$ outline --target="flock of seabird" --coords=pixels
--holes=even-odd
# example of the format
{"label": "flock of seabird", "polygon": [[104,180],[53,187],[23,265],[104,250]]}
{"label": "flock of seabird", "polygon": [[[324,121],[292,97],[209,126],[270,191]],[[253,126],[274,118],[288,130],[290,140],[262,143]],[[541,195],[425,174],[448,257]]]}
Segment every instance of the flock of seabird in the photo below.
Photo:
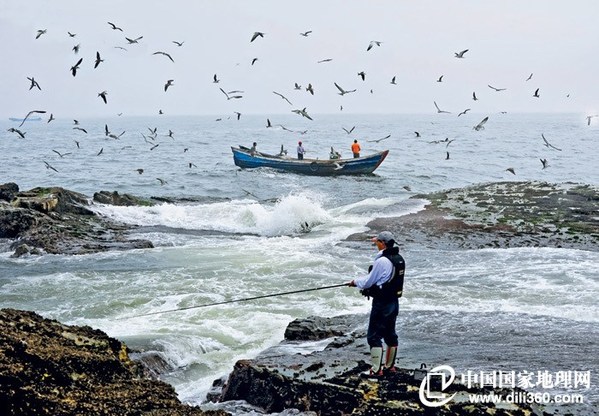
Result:
{"label": "flock of seabird", "polygon": [[[32,114],[45,114],[46,110],[32,110],[26,114],[18,128],[10,127],[8,131],[17,135],[23,140],[27,133],[19,129]],[[218,87],[227,100],[238,100],[244,98],[244,92],[240,90],[225,91],[222,87]],[[149,129],[151,133],[147,135],[141,134],[145,142],[151,145],[150,150],[154,150],[160,145],[154,142],[158,135],[156,129]],[[340,96],[356,92],[358,89],[347,89],[334,82],[333,84]],[[314,120],[308,113],[306,107],[290,110],[294,113],[309,120]],[[80,57],[70,69],[72,76],[76,77],[84,59]],[[124,36],[128,46],[137,44],[144,38],[143,36],[131,37]],[[26,77],[29,82],[29,90],[36,88],[41,91],[41,87],[35,77]],[[490,117],[486,116],[472,128],[476,131],[482,131]],[[259,38],[263,39],[267,33],[256,30],[251,36],[249,42],[253,43]],[[118,135],[110,132],[108,125],[105,125],[105,136],[117,140],[125,133],[124,131]],[[381,47],[383,42],[375,40],[369,42],[366,51],[370,51],[376,47]],[[170,53],[162,51],[156,51],[151,55],[163,56],[176,63]],[[104,104],[108,104],[108,93],[105,89],[97,94]],[[466,59],[465,55],[470,49],[464,49],[458,52],[454,52],[454,57],[458,59]],[[94,69],[104,62],[98,50],[95,55]],[[541,134],[545,147],[559,151],[563,150],[551,145],[542,133]],[[451,114],[451,112],[440,108],[436,101],[432,101],[438,114]],[[271,91],[291,106],[293,106],[292,102],[283,94],[276,91]],[[36,40],[47,34],[47,29],[39,29],[34,36]],[[174,79],[168,79],[164,85],[164,93],[174,84]],[[307,93],[314,95],[315,90],[311,82],[304,88]],[[112,30],[123,32],[122,28],[111,22],[106,22]],[[78,126],[78,121],[74,120],[74,129],[87,134],[86,129]],[[428,142],[431,143],[445,143],[447,148],[454,140],[447,139],[445,140]],[[391,137],[390,133],[383,138],[365,141],[378,143]],[[72,152],[62,152],[52,149],[61,159]],[[507,88],[499,88],[488,84],[488,88],[500,93]],[[75,55],[79,53],[81,47],[79,43],[71,48]],[[362,81],[366,81],[366,71],[359,71],[358,76]],[[218,85],[221,81],[215,72],[212,79],[213,83]],[[308,131],[293,131],[279,124],[284,130],[296,133],[304,134]],[[306,38],[313,33],[309,30],[298,34]],[[44,160],[46,168],[57,172],[59,171]],[[331,62],[333,58],[317,60],[317,64]],[[591,125],[591,120],[599,115],[587,115],[587,124]],[[549,166],[547,159],[541,159],[543,170]],[[302,86],[295,81],[293,89],[302,91]],[[536,98],[540,98],[540,87],[531,95]],[[178,48],[184,46],[184,41],[173,41]],[[355,126],[350,129],[341,127],[349,135],[353,133]],[[397,79],[394,75],[389,83],[397,86]],[[458,118],[472,109],[468,108],[457,114]],[[168,182],[160,178],[156,178],[160,185],[164,185]],[[515,175],[515,168],[510,167],[505,170]],[[444,75],[440,75],[436,81],[439,83],[443,82]],[[474,91],[471,96],[473,101],[479,100]],[[239,120],[242,114],[235,110],[236,119]],[[267,119],[266,128],[272,127],[271,120]],[[76,34],[67,31],[69,38],[74,38]],[[258,60],[257,56],[250,61],[253,66]],[[143,174],[143,168],[133,170],[139,174]],[[168,137],[174,139],[173,131],[169,130]],[[55,119],[51,112],[47,123]],[[524,81],[530,81],[533,76],[532,72]],[[196,167],[194,163],[188,162],[189,168]],[[420,133],[415,131],[416,138],[421,137]],[[104,147],[96,155],[102,155]],[[449,154],[447,150],[445,159],[449,159]],[[120,45],[114,47],[127,50]],[[161,109],[158,114],[163,114]],[[78,148],[80,143],[76,141]],[[344,109],[340,105],[340,110]]]}

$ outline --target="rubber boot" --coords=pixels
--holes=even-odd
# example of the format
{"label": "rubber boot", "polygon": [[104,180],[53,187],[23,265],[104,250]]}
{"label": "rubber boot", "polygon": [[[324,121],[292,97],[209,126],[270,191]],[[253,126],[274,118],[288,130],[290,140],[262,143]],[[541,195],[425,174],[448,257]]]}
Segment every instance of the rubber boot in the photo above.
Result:
{"label": "rubber boot", "polygon": [[371,368],[368,372],[360,374],[362,377],[369,378],[375,378],[375,379],[383,377],[382,365],[382,361],[383,351],[382,347],[372,347],[370,351],[371,357]]}
{"label": "rubber boot", "polygon": [[397,372],[397,370],[395,366],[395,362],[397,351],[397,346],[388,346],[387,349],[385,357],[385,362],[383,371],[387,375],[393,374]]}

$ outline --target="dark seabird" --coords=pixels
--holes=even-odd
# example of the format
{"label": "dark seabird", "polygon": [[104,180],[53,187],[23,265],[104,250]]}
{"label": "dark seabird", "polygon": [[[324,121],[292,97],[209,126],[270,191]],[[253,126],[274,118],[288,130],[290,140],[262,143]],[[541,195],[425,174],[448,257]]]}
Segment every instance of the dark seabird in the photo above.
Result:
{"label": "dark seabird", "polygon": [[365,81],[365,75],[366,75],[364,71],[362,71],[358,73],[358,76],[362,78],[363,81]]}
{"label": "dark seabird", "polygon": [[107,100],[106,95],[107,95],[107,91],[103,91],[100,93],[98,93],[98,97],[101,97],[103,100],[105,104],[107,104]]}
{"label": "dark seabird", "polygon": [[133,39],[126,37],[125,38],[128,42],[130,44],[134,44],[139,43],[137,42],[143,38],[143,36],[140,36],[134,39]]}
{"label": "dark seabird", "polygon": [[269,119],[267,117],[267,122],[266,127],[268,128],[272,127],[272,125]]}
{"label": "dark seabird", "polygon": [[47,32],[47,29],[42,29],[44,30],[37,30],[37,33],[35,39],[40,39],[38,38]]}
{"label": "dark seabird", "polygon": [[31,83],[29,90],[30,90],[35,87],[36,87],[40,90],[42,89],[37,81],[35,81],[34,77],[27,77],[27,78]]}
{"label": "dark seabird", "polygon": [[454,53],[456,58],[464,58],[464,54],[467,52],[468,52],[469,49],[464,49],[466,50],[463,50],[459,52]]}
{"label": "dark seabird", "polygon": [[532,78],[533,74],[534,73],[531,73],[526,80],[527,81],[528,81]]}
{"label": "dark seabird", "polygon": [[114,30],[118,30],[122,32],[123,30],[119,27],[117,27],[114,23],[108,22],[107,22],[111,27]]}
{"label": "dark seabird", "polygon": [[251,38],[250,42],[252,42],[258,37],[262,37],[262,38],[264,37],[264,33],[262,32],[254,32],[254,33]]}
{"label": "dark seabird", "polygon": [[444,75],[441,75],[437,80],[437,82],[442,82],[442,79]]}
{"label": "dark seabird", "polygon": [[342,96],[346,94],[351,93],[356,91],[356,89],[350,90],[345,90],[336,83],[334,81],[334,84],[336,87],[340,92],[338,94]]}
{"label": "dark seabird", "polygon": [[562,151],[562,149],[560,149],[549,143],[545,137],[544,134],[541,134],[542,137],[544,141],[544,145],[549,148],[556,149],[554,150]]}
{"label": "dark seabird", "polygon": [[321,60],[317,61],[317,63],[323,63],[332,61],[332,58],[328,58]]}
{"label": "dark seabird", "polygon": [[479,100],[478,99],[476,96],[475,92],[473,92],[472,95],[472,99],[475,101]]}
{"label": "dark seabird", "polygon": [[306,88],[306,91],[310,92],[311,95],[314,95],[314,91],[311,83],[310,82]]}
{"label": "dark seabird", "polygon": [[94,66],[94,68],[97,68],[100,63],[104,61],[103,58],[102,60],[100,54],[97,50],[96,54],[96,58]]}
{"label": "dark seabird", "polygon": [[488,87],[494,90],[500,92],[498,91],[503,91],[507,89],[505,88],[497,88],[493,86],[489,85],[488,86]]}
{"label": "dark seabird", "polygon": [[159,55],[157,54],[163,55],[167,57],[174,63],[174,61],[170,54],[166,53],[167,52],[158,51],[156,52],[154,52],[153,55]]}
{"label": "dark seabird", "polygon": [[477,131],[484,130],[484,125],[488,120],[488,116],[483,119],[477,125],[472,128]]}
{"label": "dark seabird", "polygon": [[534,97],[538,98],[540,97],[539,92],[539,88],[537,88],[534,93],[533,96]]}
{"label": "dark seabird", "polygon": [[72,49],[76,55],[77,54],[79,53],[80,45],[81,44],[79,44],[75,45]]}
{"label": "dark seabird", "polygon": [[12,128],[7,129],[8,132],[16,133],[17,134],[22,138],[24,139],[25,137],[26,132],[22,132],[21,130],[14,128],[10,127]]}
{"label": "dark seabird", "polygon": [[438,106],[436,102],[434,100],[434,104],[437,110],[437,113],[450,113],[449,111],[441,110]]}
{"label": "dark seabird", "polygon": [[540,160],[542,164],[542,169],[544,169],[548,167],[549,166],[548,163],[547,159],[540,159]]}
{"label": "dark seabird", "polygon": [[514,175],[516,174],[514,168],[510,167],[511,168],[508,168],[505,170],[513,174]]}
{"label": "dark seabird", "polygon": [[143,168],[139,168],[134,170],[137,171],[139,175],[143,174],[144,170]]}
{"label": "dark seabird", "polygon": [[301,34],[299,35],[306,37],[311,33],[313,32],[310,30],[308,31],[299,33]]}
{"label": "dark seabird", "polygon": [[75,77],[78,69],[79,69],[79,67],[82,62],[83,58],[80,58],[78,62],[73,66],[72,66],[70,70],[71,70],[73,77]]}
{"label": "dark seabird", "polygon": [[46,166],[46,169],[50,169],[58,173],[58,170],[56,169],[48,163],[45,160],[44,162]]}
{"label": "dark seabird", "polygon": [[174,43],[179,47],[181,47],[184,43],[184,41],[179,42],[177,41],[171,41]]}
{"label": "dark seabird", "polygon": [[102,147],[99,152],[98,152],[96,156],[98,156],[102,154],[103,152],[103,147]]}
{"label": "dark seabird", "polygon": [[390,83],[394,85],[396,85],[396,76],[393,76],[393,77]]}
{"label": "dark seabird", "polygon": [[380,46],[382,42],[380,41],[370,41],[370,42],[366,50],[369,51],[376,45],[376,46]]}
{"label": "dark seabird", "polygon": [[51,150],[60,156],[60,158],[62,158],[67,155],[71,154],[71,152],[64,153],[60,153],[59,151],[53,149]]}
{"label": "dark seabird", "polygon": [[173,85],[174,81],[174,80],[170,79],[172,80],[167,80],[166,84],[164,86],[164,91],[166,92],[169,87]]}
{"label": "dark seabird", "polygon": [[355,128],[355,126],[354,126],[350,129],[349,130],[343,127],[342,128],[348,135],[352,133]]}
{"label": "dark seabird", "polygon": [[291,111],[293,112],[304,117],[310,119],[308,120],[313,120],[308,114],[306,111],[306,110],[305,106],[303,109],[296,109]]}
{"label": "dark seabird", "polygon": [[275,91],[272,92],[272,93],[277,95],[289,103],[289,105],[294,105],[290,103],[292,102],[288,100],[287,97],[286,97],[282,94]]}
{"label": "dark seabird", "polygon": [[472,109],[469,108],[467,109],[466,109],[458,114],[458,117],[465,114]]}
{"label": "dark seabird", "polygon": [[214,74],[213,79],[213,83],[218,83],[221,81],[217,78],[217,74]]}
{"label": "dark seabird", "polygon": [[48,118],[47,123],[49,123],[54,120],[55,120],[54,115],[53,117],[53,113],[51,113],[49,119]]}
{"label": "dark seabird", "polygon": [[68,31],[67,34],[68,32],[69,37],[74,37],[77,35]]}
{"label": "dark seabird", "polygon": [[85,133],[85,134],[89,133],[83,128],[79,127],[73,127],[73,129],[79,130]]}
{"label": "dark seabird", "polygon": [[23,119],[21,123],[18,127],[21,127],[31,114],[35,113],[39,113],[42,114],[47,112],[44,110],[31,110],[33,111],[28,112],[24,119]]}
{"label": "dark seabird", "polygon": [[155,179],[159,181],[161,186],[162,186],[168,183],[167,181],[160,178],[157,178]]}

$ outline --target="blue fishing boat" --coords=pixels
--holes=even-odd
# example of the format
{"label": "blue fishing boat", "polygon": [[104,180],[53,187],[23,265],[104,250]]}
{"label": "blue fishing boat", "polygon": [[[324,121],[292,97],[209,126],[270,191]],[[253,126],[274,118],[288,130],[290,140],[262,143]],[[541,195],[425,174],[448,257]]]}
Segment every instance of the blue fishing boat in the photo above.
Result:
{"label": "blue fishing boat", "polygon": [[306,158],[300,160],[284,155],[271,155],[260,152],[252,152],[251,149],[242,146],[237,147],[231,147],[233,154],[235,165],[241,168],[254,168],[267,167],[281,171],[320,176],[348,175],[371,174],[384,160],[390,151],[386,150],[370,155],[358,158],[346,159],[312,159]]}

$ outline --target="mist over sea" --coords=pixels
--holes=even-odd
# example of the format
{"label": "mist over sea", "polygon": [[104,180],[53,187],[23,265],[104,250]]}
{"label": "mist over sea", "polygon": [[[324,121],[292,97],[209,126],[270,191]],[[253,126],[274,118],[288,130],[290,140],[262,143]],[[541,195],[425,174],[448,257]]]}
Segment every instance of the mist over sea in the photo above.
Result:
{"label": "mist over sea", "polygon": [[[0,306],[30,310],[65,323],[97,327],[135,349],[158,352],[176,369],[162,378],[174,386],[183,402],[201,404],[213,381],[230,372],[236,360],[250,357],[282,340],[285,328],[292,319],[314,315],[328,316],[369,312],[369,302],[353,288],[333,289],[134,318],[130,316],[221,301],[343,283],[365,272],[375,250],[370,244],[344,244],[346,236],[367,230],[366,224],[374,218],[399,216],[422,209],[425,201],[410,199],[412,195],[488,182],[521,181],[572,182],[599,186],[599,121],[594,118],[589,126],[584,114],[468,114],[458,117],[454,114],[398,115],[314,115],[314,122],[291,115],[269,116],[273,127],[266,128],[266,116],[216,117],[121,117],[78,120],[87,133],[74,129],[73,120],[24,122],[25,140],[5,131],[19,123],[0,120],[0,183],[16,182],[23,191],[38,186],[59,186],[88,195],[104,190],[149,197],[177,198],[186,202],[160,203],[152,207],[93,206],[98,213],[139,227],[134,237],[150,239],[157,248],[76,256],[45,255],[10,258],[9,242],[0,240]],[[555,248],[527,248],[450,251],[428,250],[401,245],[407,264],[405,294],[401,300],[398,327],[400,339],[399,366],[415,368],[422,362],[451,365],[458,371],[591,371],[591,388],[575,390],[585,396],[585,404],[561,408],[589,413],[599,405],[599,308],[599,252]],[[350,177],[309,177],[266,170],[241,170],[234,166],[230,146],[258,144],[258,151],[277,154],[282,144],[293,155],[298,139],[303,141],[308,157],[327,158],[331,146],[349,158],[351,141],[360,141],[363,155],[389,148],[390,154],[373,175]],[[118,140],[105,136],[105,123],[113,134],[125,132]],[[482,131],[472,129],[486,116],[490,117]],[[553,145],[561,150],[545,147],[541,133]],[[356,126],[351,135],[342,130]],[[148,138],[154,128],[158,137]],[[540,159],[548,159],[544,170]]]}

